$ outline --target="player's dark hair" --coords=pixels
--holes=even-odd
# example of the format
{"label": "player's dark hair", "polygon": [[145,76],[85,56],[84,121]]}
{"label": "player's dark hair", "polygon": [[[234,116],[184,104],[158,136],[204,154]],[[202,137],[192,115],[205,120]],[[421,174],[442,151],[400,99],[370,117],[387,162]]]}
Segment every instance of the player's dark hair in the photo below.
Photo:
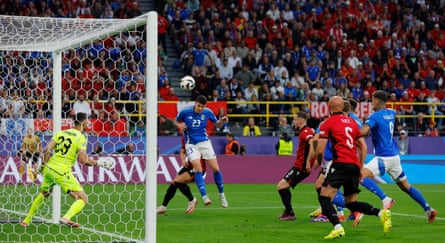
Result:
{"label": "player's dark hair", "polygon": [[85,113],[76,113],[74,118],[74,122],[75,126],[82,124],[82,122],[84,122],[87,118],[87,114]]}
{"label": "player's dark hair", "polygon": [[354,99],[348,99],[349,102],[351,106],[351,110],[354,111],[356,110],[358,104],[356,100]]}
{"label": "player's dark hair", "polygon": [[346,99],[343,100],[344,103],[343,112],[349,112],[351,107],[351,106],[350,102]]}
{"label": "player's dark hair", "polygon": [[373,97],[374,97],[384,102],[386,102],[388,98],[388,96],[386,92],[382,90],[378,90],[374,92]]}
{"label": "player's dark hair", "polygon": [[204,95],[201,95],[197,96],[197,97],[195,101],[203,105],[206,105],[207,103],[207,99]]}
{"label": "player's dark hair", "polygon": [[297,113],[297,117],[302,118],[306,120],[307,119],[307,115],[306,112],[300,111],[298,112]]}

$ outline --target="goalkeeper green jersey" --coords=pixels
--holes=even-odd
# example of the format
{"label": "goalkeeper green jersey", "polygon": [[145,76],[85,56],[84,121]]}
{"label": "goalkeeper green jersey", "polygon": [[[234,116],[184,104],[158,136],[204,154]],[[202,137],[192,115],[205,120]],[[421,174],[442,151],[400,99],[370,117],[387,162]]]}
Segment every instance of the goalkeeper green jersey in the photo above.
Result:
{"label": "goalkeeper green jersey", "polygon": [[73,129],[67,129],[69,130],[58,131],[52,138],[56,144],[54,148],[53,153],[47,164],[47,166],[56,171],[60,173],[64,173],[70,171],[76,161],[78,150],[86,150],[87,142],[86,138],[79,130]]}

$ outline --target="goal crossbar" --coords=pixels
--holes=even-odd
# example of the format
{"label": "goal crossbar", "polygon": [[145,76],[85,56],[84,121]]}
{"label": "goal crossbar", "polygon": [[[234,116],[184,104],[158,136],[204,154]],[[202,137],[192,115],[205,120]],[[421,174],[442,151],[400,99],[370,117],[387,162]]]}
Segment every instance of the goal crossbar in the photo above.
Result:
{"label": "goal crossbar", "polygon": [[[148,13],[131,19],[91,19],[69,18],[53,18],[16,16],[0,15],[0,41],[2,50],[56,52],[72,48],[76,48],[95,40],[101,39],[106,36],[119,33],[146,24]],[[38,33],[30,38],[29,32],[34,32]]]}

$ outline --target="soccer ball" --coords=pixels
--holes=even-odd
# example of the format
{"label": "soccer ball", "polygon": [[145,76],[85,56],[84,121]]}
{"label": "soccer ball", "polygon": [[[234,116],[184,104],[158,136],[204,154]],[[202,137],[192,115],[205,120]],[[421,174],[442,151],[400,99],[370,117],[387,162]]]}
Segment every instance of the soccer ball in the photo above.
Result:
{"label": "soccer ball", "polygon": [[180,88],[184,89],[185,90],[190,91],[194,89],[196,84],[194,78],[191,76],[187,76],[189,75],[182,77],[180,81]]}

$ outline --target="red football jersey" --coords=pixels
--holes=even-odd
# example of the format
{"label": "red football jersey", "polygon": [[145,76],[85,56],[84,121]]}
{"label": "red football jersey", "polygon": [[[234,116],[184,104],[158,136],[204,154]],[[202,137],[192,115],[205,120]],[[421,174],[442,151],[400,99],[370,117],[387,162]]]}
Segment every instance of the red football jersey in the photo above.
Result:
{"label": "red football jersey", "polygon": [[333,162],[340,162],[354,164],[361,167],[361,164],[357,155],[356,141],[361,137],[361,133],[359,128],[356,122],[351,118],[341,113],[333,115],[323,122],[320,127],[320,138],[326,138],[330,140],[332,144],[333,158]]}
{"label": "red football jersey", "polygon": [[[299,142],[296,155],[296,159],[294,163],[297,168],[303,171],[307,170],[306,169],[306,160],[309,153],[310,146],[308,142],[314,136],[314,132],[311,128],[306,125],[299,131]],[[312,168],[313,161],[311,161],[311,166]]]}

